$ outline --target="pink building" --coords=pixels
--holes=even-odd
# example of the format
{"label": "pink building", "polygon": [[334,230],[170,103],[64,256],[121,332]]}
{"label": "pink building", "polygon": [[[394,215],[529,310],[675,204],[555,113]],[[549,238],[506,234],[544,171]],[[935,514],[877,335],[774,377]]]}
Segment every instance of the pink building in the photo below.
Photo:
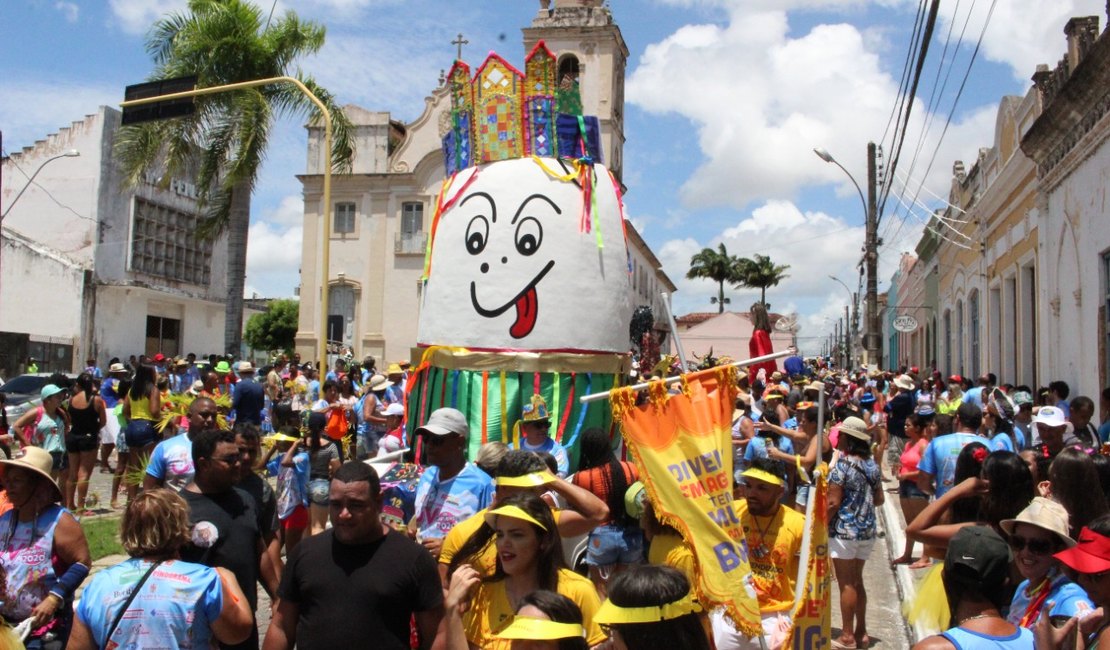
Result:
{"label": "pink building", "polygon": [[[715,357],[727,356],[735,360],[746,360],[749,356],[748,346],[753,330],[753,326],[748,312],[737,312],[727,311],[723,313],[709,312],[696,312],[676,317],[677,332],[689,361],[695,363],[711,350]],[[787,349],[792,344],[792,334],[780,332],[773,329],[770,335],[773,348],[776,352]],[[770,312],[769,317],[773,326],[783,315]],[[671,353],[677,353],[672,346]]]}

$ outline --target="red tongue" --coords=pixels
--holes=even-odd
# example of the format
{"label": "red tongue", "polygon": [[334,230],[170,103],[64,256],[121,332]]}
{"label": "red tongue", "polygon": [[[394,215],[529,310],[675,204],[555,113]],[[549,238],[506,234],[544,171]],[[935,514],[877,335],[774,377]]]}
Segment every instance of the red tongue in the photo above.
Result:
{"label": "red tongue", "polygon": [[509,332],[513,338],[518,339],[526,337],[533,329],[535,325],[538,312],[538,301],[535,287],[532,287],[524,294],[518,300],[515,305],[517,317],[515,322],[510,328]]}

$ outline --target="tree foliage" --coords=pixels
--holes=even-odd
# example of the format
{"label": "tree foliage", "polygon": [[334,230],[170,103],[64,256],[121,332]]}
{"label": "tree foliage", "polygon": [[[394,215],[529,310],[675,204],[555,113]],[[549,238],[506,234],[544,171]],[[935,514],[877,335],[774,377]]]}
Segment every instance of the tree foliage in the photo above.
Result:
{"label": "tree foliage", "polygon": [[766,308],[766,288],[778,285],[780,281],[788,277],[787,270],[791,267],[787,265],[777,265],[773,263],[769,256],[757,254],[751,259],[747,258],[737,258],[736,263],[736,279],[732,280],[737,287],[760,288],[760,301]]}
{"label": "tree foliage", "polygon": [[298,327],[299,302],[291,299],[272,300],[264,313],[251,315],[242,338],[253,348],[270,352],[279,351],[292,352]]}
{"label": "tree foliage", "polygon": [[718,283],[718,295],[715,301],[719,307],[719,313],[723,313],[725,304],[727,300],[724,295],[724,286],[725,282],[736,284],[739,280],[737,258],[729,254],[724,243],[719,243],[717,250],[708,247],[692,256],[689,269],[686,276],[688,279],[707,278]]}

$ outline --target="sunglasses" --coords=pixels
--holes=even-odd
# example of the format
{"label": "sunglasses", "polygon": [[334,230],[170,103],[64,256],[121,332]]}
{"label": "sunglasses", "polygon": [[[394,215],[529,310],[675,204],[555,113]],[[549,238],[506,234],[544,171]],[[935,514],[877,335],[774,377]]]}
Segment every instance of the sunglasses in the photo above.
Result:
{"label": "sunglasses", "polygon": [[1028,548],[1029,552],[1038,555],[1048,555],[1052,553],[1055,545],[1051,541],[1032,539],[1027,539],[1020,536],[1012,536],[1009,541],[1010,546],[1016,553]]}

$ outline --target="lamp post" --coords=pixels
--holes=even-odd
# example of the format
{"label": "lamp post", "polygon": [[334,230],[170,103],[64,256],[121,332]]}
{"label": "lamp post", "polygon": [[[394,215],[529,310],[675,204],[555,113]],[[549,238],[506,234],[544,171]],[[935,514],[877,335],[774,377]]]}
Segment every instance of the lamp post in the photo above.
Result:
{"label": "lamp post", "polygon": [[45,166],[54,161],[63,158],[80,157],[80,152],[76,149],[70,149],[62,153],[48,158],[41,163],[29,177],[27,182],[16,195],[3,212],[0,212],[0,251],[2,251],[2,224],[4,219],[8,214],[24,193],[33,183],[35,179]]}
{"label": "lamp post", "polygon": [[875,192],[876,180],[876,145],[869,142],[867,147],[868,181],[868,190],[866,198],[856,179],[824,148],[814,148],[814,153],[825,162],[834,164],[846,174],[857,190],[865,211],[865,229],[864,260],[867,272],[866,305],[866,348],[868,357],[867,362],[881,368],[882,362],[879,341],[879,322],[877,296],[878,222]]}
{"label": "lamp post", "polygon": [[848,293],[849,303],[852,309],[852,316],[849,321],[847,341],[847,352],[850,366],[854,358],[852,352],[852,342],[857,334],[856,329],[856,323],[858,323],[858,319],[856,294],[853,293],[846,283],[832,275],[828,275],[830,279],[842,285]]}

